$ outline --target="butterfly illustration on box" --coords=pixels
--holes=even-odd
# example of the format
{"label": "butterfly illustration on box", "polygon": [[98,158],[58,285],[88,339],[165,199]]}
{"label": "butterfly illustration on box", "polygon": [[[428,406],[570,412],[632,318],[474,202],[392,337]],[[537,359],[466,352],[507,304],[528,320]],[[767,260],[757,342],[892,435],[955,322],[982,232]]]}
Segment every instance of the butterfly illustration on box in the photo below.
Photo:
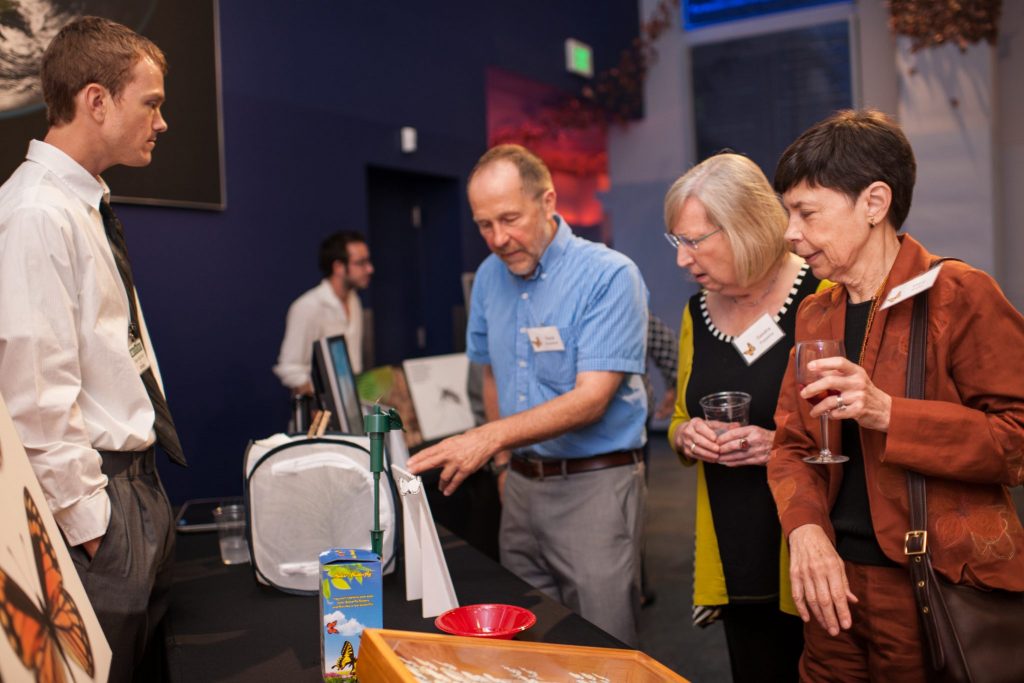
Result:
{"label": "butterfly illustration on box", "polygon": [[339,632],[337,629],[337,620],[327,622],[326,627],[326,632],[329,634],[338,634]]}
{"label": "butterfly illustration on box", "polygon": [[83,619],[73,598],[63,585],[63,578],[53,545],[35,503],[27,489],[24,489],[24,501],[30,539],[39,581],[39,591],[22,588],[0,567],[0,623],[12,648],[24,666],[33,672],[38,683],[64,683],[71,671],[69,657],[91,677],[95,676],[95,663],[89,638]]}
{"label": "butterfly illustration on box", "polygon": [[354,672],[356,664],[356,658],[354,654],[354,649],[350,641],[346,640],[342,648],[341,653],[337,661],[331,668],[343,673],[346,669],[350,672]]}

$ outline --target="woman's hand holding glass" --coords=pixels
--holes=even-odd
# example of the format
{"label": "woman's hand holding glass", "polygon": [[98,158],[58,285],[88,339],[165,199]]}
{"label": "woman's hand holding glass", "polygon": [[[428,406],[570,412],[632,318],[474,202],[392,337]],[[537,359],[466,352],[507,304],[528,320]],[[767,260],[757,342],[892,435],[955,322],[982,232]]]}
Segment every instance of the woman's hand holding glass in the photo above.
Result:
{"label": "woman's hand holding glass", "polygon": [[828,414],[834,419],[854,419],[865,428],[884,432],[888,431],[891,414],[892,398],[873,384],[864,368],[842,357],[819,358],[808,363],[808,369],[820,377],[809,383],[800,391],[800,396],[807,400],[817,395],[828,394],[826,398],[814,405],[810,412],[810,417],[818,417],[823,414]]}
{"label": "woman's hand holding glass", "polygon": [[718,462],[719,454],[719,447],[717,441],[717,435],[712,424],[702,418],[693,418],[678,427],[674,436],[676,451],[692,459],[700,460],[713,463]]}
{"label": "woman's hand holding glass", "polygon": [[675,433],[675,446],[677,451],[690,458],[732,467],[752,465],[764,465],[769,461],[775,431],[766,430],[756,426],[723,423],[716,421],[709,421],[702,418],[693,418],[679,427]]}
{"label": "woman's hand holding glass", "polygon": [[719,456],[717,462],[725,466],[732,467],[755,465],[766,465],[771,455],[775,432],[751,425],[733,426],[727,430],[717,435],[717,443],[719,447]]}

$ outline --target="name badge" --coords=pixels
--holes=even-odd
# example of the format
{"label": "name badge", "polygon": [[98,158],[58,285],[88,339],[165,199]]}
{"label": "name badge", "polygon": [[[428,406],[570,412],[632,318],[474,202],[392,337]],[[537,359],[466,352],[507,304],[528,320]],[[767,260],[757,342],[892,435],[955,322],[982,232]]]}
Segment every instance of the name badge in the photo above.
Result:
{"label": "name badge", "polygon": [[934,284],[941,268],[941,264],[929,270],[924,273],[893,288],[889,293],[878,310],[884,310],[931,288]]}
{"label": "name badge", "polygon": [[732,343],[748,366],[752,364],[786,335],[770,314],[766,313],[758,319],[742,333],[734,337]]}
{"label": "name badge", "polygon": [[144,346],[141,340],[136,338],[129,341],[129,352],[137,370],[140,375],[150,368],[150,362]]}
{"label": "name badge", "polygon": [[537,327],[527,328],[527,335],[534,352],[542,352],[563,351],[565,347],[557,327],[551,326]]}

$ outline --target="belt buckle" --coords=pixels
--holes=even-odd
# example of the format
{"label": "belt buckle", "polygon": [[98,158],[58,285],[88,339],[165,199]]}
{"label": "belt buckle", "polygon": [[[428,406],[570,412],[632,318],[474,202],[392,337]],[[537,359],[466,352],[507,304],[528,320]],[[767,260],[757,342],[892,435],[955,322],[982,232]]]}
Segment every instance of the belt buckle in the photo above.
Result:
{"label": "belt buckle", "polygon": [[532,457],[527,457],[526,461],[535,471],[536,475],[534,478],[542,480],[545,478],[544,467],[544,462],[538,458]]}
{"label": "belt buckle", "polygon": [[[908,556],[919,555],[924,555],[927,551],[927,530],[913,530],[907,532],[905,535],[904,554]],[[918,543],[919,547],[911,550],[911,543]]]}

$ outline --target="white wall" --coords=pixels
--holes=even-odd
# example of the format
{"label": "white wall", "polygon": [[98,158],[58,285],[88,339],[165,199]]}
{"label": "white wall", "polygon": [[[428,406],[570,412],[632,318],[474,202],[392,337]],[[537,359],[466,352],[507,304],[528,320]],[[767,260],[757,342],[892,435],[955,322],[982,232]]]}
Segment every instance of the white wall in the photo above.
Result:
{"label": "white wall", "polygon": [[972,45],[963,53],[953,44],[911,52],[909,38],[899,37],[896,65],[900,83],[898,118],[914,149],[918,167],[914,198],[906,228],[936,254],[960,258],[995,275],[996,242],[994,167],[994,51],[988,44]]}
{"label": "white wall", "polygon": [[995,184],[997,201],[996,275],[1008,297],[1019,310],[1024,310],[1024,2],[1003,2],[1001,33],[996,50],[996,104],[995,147],[997,151]]}
{"label": "white wall", "polygon": [[[645,90],[645,118],[624,127],[614,127],[609,133],[609,166],[612,187],[603,199],[612,219],[615,248],[630,256],[640,267],[651,293],[651,310],[671,327],[678,330],[683,307],[696,288],[675,264],[675,253],[661,235],[665,230],[662,215],[663,197],[671,182],[692,165],[695,154],[690,78],[689,56],[682,30],[669,29],[657,42],[658,59],[649,72]],[[655,0],[640,0],[640,20],[650,16],[656,4]]]}
{"label": "white wall", "polygon": [[[906,128],[919,160],[919,178],[908,228],[935,253],[963,258],[994,274],[1018,309],[1024,307],[1024,81],[1024,2],[1004,2],[1001,41],[996,51],[986,45],[972,47],[965,56],[953,47],[910,54],[904,45],[901,50],[887,26],[888,11],[883,0],[860,0],[850,7],[855,27],[854,84],[856,105],[875,107],[898,117]],[[715,30],[717,38],[749,35],[756,22],[744,21],[703,30],[688,37],[681,28],[665,32],[656,45],[660,57],[649,74],[645,92],[645,119],[610,131],[609,142],[611,188],[604,200],[612,217],[615,246],[638,262],[650,289],[653,311],[675,327],[685,304],[695,287],[684,280],[663,237],[662,199],[671,182],[696,162],[689,74],[689,44]],[[806,24],[830,9],[774,15],[765,25],[780,30]],[[640,0],[641,17],[649,17],[656,4],[655,0]],[[957,97],[958,107],[949,107],[949,96]],[[910,64],[917,66],[917,74],[908,74]]]}

